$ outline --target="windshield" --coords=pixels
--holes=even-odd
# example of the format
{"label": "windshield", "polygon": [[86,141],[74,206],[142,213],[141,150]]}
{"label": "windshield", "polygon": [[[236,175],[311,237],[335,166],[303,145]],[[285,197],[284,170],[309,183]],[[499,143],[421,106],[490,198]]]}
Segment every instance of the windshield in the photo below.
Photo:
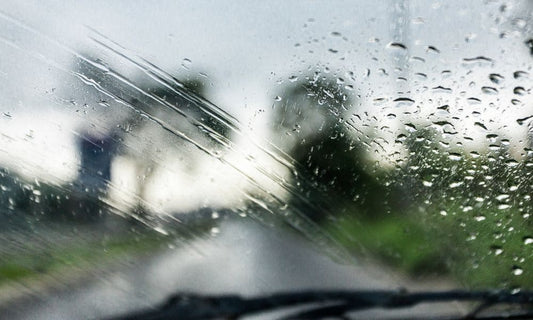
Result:
{"label": "windshield", "polygon": [[[396,1],[276,1],[263,3],[244,1],[80,2],[75,5],[61,1],[4,1],[0,14],[0,312],[12,319],[105,318],[157,305],[174,293],[259,295],[310,290],[479,290],[498,289],[516,293],[533,289],[533,101],[532,97],[533,11],[532,1]],[[465,314],[470,304],[446,303],[435,306],[418,306],[392,314]],[[369,311],[366,317],[386,316],[391,311]]]}

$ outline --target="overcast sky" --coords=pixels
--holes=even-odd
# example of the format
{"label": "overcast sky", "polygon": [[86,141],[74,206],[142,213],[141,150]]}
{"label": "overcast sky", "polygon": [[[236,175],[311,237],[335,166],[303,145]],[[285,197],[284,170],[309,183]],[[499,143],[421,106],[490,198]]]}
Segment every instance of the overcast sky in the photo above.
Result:
{"label": "overcast sky", "polygon": [[[3,0],[0,11],[0,79],[4,85],[0,92],[0,132],[1,136],[0,161],[29,175],[73,177],[77,169],[73,132],[87,119],[77,111],[67,108],[63,99],[80,97],[85,94],[83,87],[71,84],[64,71],[72,67],[72,60],[65,48],[80,52],[97,52],[96,45],[89,37],[95,30],[121,45],[132,54],[143,57],[179,78],[199,77],[209,84],[209,99],[241,120],[241,128],[259,136],[264,134],[268,116],[275,97],[291,77],[317,70],[336,76],[355,88],[354,94],[361,94],[359,105],[349,113],[368,112],[378,117],[376,128],[388,127],[390,132],[381,129],[385,139],[392,139],[402,125],[402,114],[408,111],[411,122],[425,122],[437,105],[450,104],[457,117],[456,129],[464,136],[472,136],[478,140],[487,134],[472,124],[480,121],[490,130],[516,138],[512,141],[520,146],[527,128],[516,125],[516,119],[531,116],[533,103],[530,92],[517,98],[512,89],[519,85],[531,89],[523,79],[513,79],[513,72],[520,70],[531,73],[531,58],[523,42],[531,32],[531,7],[526,0],[505,4],[501,1],[408,1],[409,7],[402,11],[401,1],[106,1],[13,1]],[[416,100],[416,106],[399,106],[392,100],[404,96]],[[500,73],[506,80],[497,86],[487,78],[490,73]],[[497,87],[499,94],[491,96],[480,91],[483,86]],[[393,41],[401,41],[408,50],[391,47]],[[103,56],[111,66],[119,60],[112,56]],[[466,60],[480,56],[492,59],[471,62]],[[450,88],[451,92],[431,89],[439,86]],[[391,113],[397,113],[395,120],[384,116]],[[480,104],[467,99],[473,97],[480,98]],[[407,82],[398,81],[398,77],[407,77]]]}

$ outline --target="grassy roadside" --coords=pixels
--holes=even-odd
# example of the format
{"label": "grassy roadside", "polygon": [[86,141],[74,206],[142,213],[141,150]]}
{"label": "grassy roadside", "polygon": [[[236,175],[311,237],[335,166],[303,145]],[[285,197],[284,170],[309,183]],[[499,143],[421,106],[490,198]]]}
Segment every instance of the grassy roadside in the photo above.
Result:
{"label": "grassy roadside", "polygon": [[137,234],[126,234],[118,236],[108,240],[96,240],[77,242],[69,246],[64,246],[57,248],[48,247],[39,252],[27,253],[24,252],[13,254],[4,255],[0,263],[0,286],[13,281],[29,280],[53,273],[58,273],[89,264],[104,264],[128,256],[141,255],[148,252],[164,248],[164,245],[172,240],[172,238],[155,232],[146,232],[141,235]]}
{"label": "grassy roadside", "polygon": [[356,216],[342,218],[327,227],[334,238],[351,251],[361,254],[368,254],[376,257],[385,263],[413,276],[449,275],[465,286],[471,288],[533,288],[533,245],[527,240],[532,228],[523,222],[518,212],[507,212],[503,220],[501,210],[489,210],[485,208],[483,218],[475,211],[462,216],[458,215],[444,216],[438,213],[434,214],[427,213],[394,214],[377,219],[362,219]]}

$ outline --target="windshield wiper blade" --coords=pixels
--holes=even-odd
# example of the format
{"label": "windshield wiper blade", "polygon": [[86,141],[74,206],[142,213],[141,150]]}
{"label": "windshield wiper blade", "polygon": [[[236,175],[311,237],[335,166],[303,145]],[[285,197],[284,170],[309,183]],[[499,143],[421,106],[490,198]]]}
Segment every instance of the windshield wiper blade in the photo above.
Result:
{"label": "windshield wiper blade", "polygon": [[504,316],[492,315],[483,317],[479,314],[484,310],[497,304],[515,304],[524,306],[520,313],[505,315],[505,319],[520,319],[533,318],[533,291],[522,291],[514,292],[497,290],[493,291],[476,291],[456,290],[436,292],[418,292],[410,293],[404,290],[387,290],[325,291],[309,291],[273,294],[266,296],[247,298],[236,295],[199,295],[182,293],[174,295],[164,304],[154,309],[138,311],[127,315],[111,318],[115,320],[135,320],[139,319],[154,320],[180,319],[185,320],[210,319],[237,319],[243,316],[264,312],[270,312],[289,307],[307,307],[307,309],[283,319],[320,319],[326,317],[338,317],[342,319],[346,313],[374,308],[391,309],[410,307],[422,303],[430,303],[460,301],[469,301],[482,303],[479,307],[468,315],[444,319],[498,319]]}

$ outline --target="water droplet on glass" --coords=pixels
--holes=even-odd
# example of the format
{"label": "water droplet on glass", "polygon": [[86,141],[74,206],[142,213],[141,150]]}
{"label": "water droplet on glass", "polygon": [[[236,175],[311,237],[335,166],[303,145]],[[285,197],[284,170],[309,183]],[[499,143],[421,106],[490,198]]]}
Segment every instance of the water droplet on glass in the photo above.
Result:
{"label": "water droplet on glass", "polygon": [[486,220],[486,217],[482,215],[481,215],[474,217],[475,220],[479,222],[482,221]]}
{"label": "water droplet on glass", "polygon": [[475,126],[483,129],[484,130],[488,130],[487,128],[483,123],[479,122],[475,122],[474,124]]}
{"label": "water droplet on glass", "polygon": [[512,267],[512,271],[513,275],[518,276],[523,274],[523,269],[520,267],[515,265],[515,266]]}
{"label": "water droplet on glass", "polygon": [[496,84],[499,84],[503,82],[504,78],[504,77],[499,74],[493,73],[489,75],[489,77],[490,81]]}
{"label": "water droplet on glass", "polygon": [[392,101],[397,103],[397,106],[400,106],[404,105],[409,106],[415,103],[416,102],[412,99],[405,97],[400,97],[395,99]]}
{"label": "water droplet on glass", "polygon": [[288,78],[288,79],[290,82],[294,82],[298,80],[298,76],[293,75]]}
{"label": "water droplet on glass", "polygon": [[522,125],[527,121],[532,118],[533,118],[533,115],[530,116],[522,118],[516,120],[519,125]]}
{"label": "water droplet on glass", "polygon": [[390,42],[387,46],[388,48],[399,49],[406,50],[407,48],[404,44],[397,42]]}
{"label": "water droplet on glass", "polygon": [[509,194],[501,194],[497,196],[496,199],[496,200],[501,201],[502,201],[509,198],[510,197]]}
{"label": "water droplet on glass", "polygon": [[463,58],[463,61],[469,63],[487,62],[492,62],[492,59],[489,58],[484,56],[476,56],[478,57],[470,58]]}
{"label": "water droplet on glass", "polygon": [[439,86],[435,86],[437,87],[433,87],[432,90],[434,92],[448,93],[452,93],[452,89],[447,87]]}
{"label": "water droplet on glass", "polygon": [[483,93],[488,94],[494,95],[498,94],[498,90],[496,88],[487,86],[483,86],[481,89]]}
{"label": "water droplet on glass", "polygon": [[411,123],[407,123],[404,125],[406,130],[409,132],[413,132],[417,131],[417,129],[415,125]]}
{"label": "water droplet on glass", "polygon": [[192,60],[187,58],[184,58],[182,61],[181,65],[184,69],[189,70],[189,69],[192,64]]}
{"label": "water droplet on glass", "polygon": [[523,87],[518,86],[513,89],[513,93],[517,95],[525,95],[526,91]]}
{"label": "water droplet on glass", "polygon": [[451,122],[447,121],[443,120],[445,121],[433,121],[432,123],[437,126],[443,128],[446,126],[450,126],[451,128],[455,129],[455,127]]}
{"label": "water droplet on glass", "polygon": [[418,61],[424,63],[425,63],[425,59],[421,57],[415,56],[414,56],[409,59],[412,61]]}
{"label": "water droplet on glass", "polygon": [[498,246],[491,246],[490,248],[496,257],[497,256],[502,255],[503,251],[502,247]]}
{"label": "water droplet on glass", "polygon": [[527,78],[528,74],[528,72],[522,71],[516,71],[513,73],[513,77],[516,79]]}
{"label": "water droplet on glass", "polygon": [[508,159],[510,160],[506,160],[505,163],[507,166],[513,168],[518,166],[519,164],[519,162],[513,159]]}
{"label": "water droplet on glass", "polygon": [[110,106],[109,102],[108,102],[104,100],[101,100],[97,103],[101,106],[106,107],[106,108]]}
{"label": "water droplet on glass", "polygon": [[442,105],[444,106],[440,106],[436,109],[447,111],[445,112],[449,112],[449,105]]}
{"label": "water droplet on glass", "polygon": [[379,68],[378,71],[379,74],[383,76],[387,76],[388,75],[387,70],[383,68]]}
{"label": "water droplet on glass", "polygon": [[477,98],[473,97],[468,97],[470,98],[467,98],[468,103],[471,104],[477,104],[481,103],[481,100]]}
{"label": "water droplet on glass", "polygon": [[280,96],[276,96],[274,100],[277,101],[281,101],[282,99]]}
{"label": "water droplet on glass", "polygon": [[426,187],[430,187],[434,184],[432,182],[428,181],[423,181],[422,184]]}
{"label": "water droplet on glass", "polygon": [[523,241],[525,245],[528,245],[533,244],[533,237],[527,236],[523,238]]}
{"label": "water droplet on glass", "polygon": [[404,134],[399,134],[396,138],[396,142],[400,142],[400,143],[404,142],[407,138],[408,137]]}
{"label": "water droplet on glass", "polygon": [[440,49],[439,51],[436,47],[432,46],[427,46],[426,49],[427,52],[436,53],[440,53]]}
{"label": "water droplet on glass", "polygon": [[374,105],[378,105],[382,104],[388,100],[385,98],[379,97],[381,98],[375,98],[373,101]]}
{"label": "water droplet on glass", "polygon": [[454,182],[449,185],[449,188],[456,188],[464,184],[463,183],[462,181],[460,182]]}
{"label": "water droplet on glass", "polygon": [[215,236],[219,234],[220,233],[220,229],[218,227],[214,227],[210,229],[210,232],[212,236]]}
{"label": "water droplet on glass", "polygon": [[462,157],[459,153],[449,153],[449,154],[448,158],[453,161],[459,161],[463,158]]}

